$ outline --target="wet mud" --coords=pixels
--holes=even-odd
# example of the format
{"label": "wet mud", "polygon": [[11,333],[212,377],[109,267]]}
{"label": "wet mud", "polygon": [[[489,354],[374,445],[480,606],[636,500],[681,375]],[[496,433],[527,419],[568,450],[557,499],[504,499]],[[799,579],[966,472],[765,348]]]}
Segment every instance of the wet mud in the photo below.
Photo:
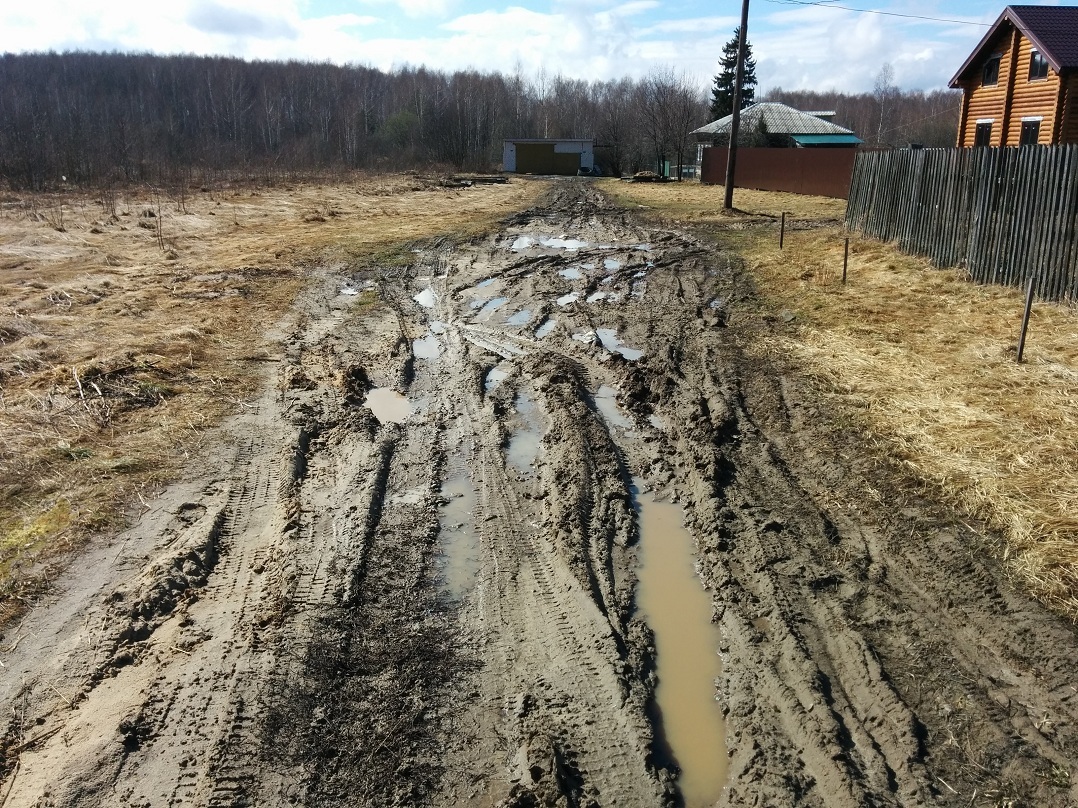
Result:
{"label": "wet mud", "polygon": [[[588,180],[554,181],[545,204],[466,244],[419,244],[410,272],[324,268],[270,340],[265,391],[240,409],[182,483],[171,486],[127,532],[89,548],[43,601],[0,639],[3,771],[0,801],[7,806],[695,806],[699,767],[725,771],[723,790],[704,804],[788,806],[1062,806],[1078,804],[1072,769],[1078,740],[1078,644],[1074,630],[1012,589],[987,551],[992,537],[918,495],[844,429],[840,414],[824,412],[811,385],[780,364],[745,360],[745,347],[768,328],[737,256],[679,231],[647,226],[607,203]],[[637,600],[642,531],[634,478],[682,517],[692,545],[684,553],[710,603],[704,655],[721,659],[699,712],[719,706],[725,726],[724,746],[679,771],[656,711],[666,635]],[[350,289],[374,282],[385,305],[360,312]]]}

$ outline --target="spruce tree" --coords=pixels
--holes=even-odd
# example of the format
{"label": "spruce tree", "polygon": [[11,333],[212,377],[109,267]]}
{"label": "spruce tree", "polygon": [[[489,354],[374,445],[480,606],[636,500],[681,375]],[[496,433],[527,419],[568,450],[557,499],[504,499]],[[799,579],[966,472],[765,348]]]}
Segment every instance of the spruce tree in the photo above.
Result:
{"label": "spruce tree", "polygon": [[[720,62],[720,72],[715,76],[710,107],[711,120],[718,120],[732,113],[735,87],[740,27],[738,26],[734,32],[733,38],[725,44]],[[752,56],[751,44],[746,41],[746,53],[741,100],[741,109],[753,103],[757,79],[755,73],[755,61]]]}

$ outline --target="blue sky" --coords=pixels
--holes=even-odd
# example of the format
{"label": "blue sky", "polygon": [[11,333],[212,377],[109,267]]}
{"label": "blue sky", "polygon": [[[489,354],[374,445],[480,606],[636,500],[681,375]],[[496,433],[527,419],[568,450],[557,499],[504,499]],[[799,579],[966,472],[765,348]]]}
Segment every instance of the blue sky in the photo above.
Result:
{"label": "blue sky", "polygon": [[[649,0],[502,3],[494,0],[92,0],[5,0],[0,6],[0,51],[53,50],[110,50],[167,53],[226,54],[255,59],[293,59],[366,64],[386,70],[409,63],[449,71],[460,69],[520,73],[532,80],[540,74],[602,79],[643,75],[653,68],[671,67],[708,87],[722,49],[740,18],[740,0],[668,3]],[[878,0],[828,0],[811,6],[783,0],[752,0],[749,27],[761,91],[771,88],[869,91],[885,61],[893,66],[896,83],[904,89],[935,89],[945,85],[1005,5],[965,0]],[[947,22],[854,11],[849,8],[951,20]]]}

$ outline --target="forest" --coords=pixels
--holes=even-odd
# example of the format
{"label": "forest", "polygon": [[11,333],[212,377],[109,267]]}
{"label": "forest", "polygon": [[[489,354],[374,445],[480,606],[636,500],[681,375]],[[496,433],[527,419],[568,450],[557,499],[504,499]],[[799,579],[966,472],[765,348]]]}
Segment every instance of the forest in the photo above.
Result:
{"label": "forest", "polygon": [[[503,139],[511,137],[594,137],[599,159],[607,173],[620,174],[654,168],[666,159],[673,165],[694,163],[695,147],[688,132],[709,122],[708,89],[666,67],[641,78],[592,81],[543,72],[531,77],[469,71],[446,73],[415,66],[386,72],[368,66],[302,62],[259,62],[227,57],[73,52],[0,55],[0,183],[10,188],[40,190],[65,185],[104,186],[145,182],[189,184],[227,175],[264,178],[345,169],[392,170],[439,166],[455,170],[487,171],[499,169]],[[873,93],[793,92],[775,89],[756,99],[781,101],[803,109],[835,109],[835,122],[853,129],[868,144],[953,146],[960,94],[905,92],[892,85],[885,65]]]}

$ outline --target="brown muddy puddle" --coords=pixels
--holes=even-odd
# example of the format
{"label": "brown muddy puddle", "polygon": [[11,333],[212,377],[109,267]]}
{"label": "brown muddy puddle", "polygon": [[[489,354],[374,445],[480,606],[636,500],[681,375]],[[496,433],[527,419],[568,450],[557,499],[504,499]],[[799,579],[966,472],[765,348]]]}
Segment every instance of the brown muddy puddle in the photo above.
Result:
{"label": "brown muddy puddle", "polygon": [[405,396],[389,388],[374,388],[367,393],[364,402],[365,406],[370,409],[380,423],[403,423],[409,418],[413,410],[412,405]]}
{"label": "brown muddy puddle", "polygon": [[506,452],[507,464],[521,473],[526,475],[532,473],[534,463],[537,458],[544,433],[534,401],[525,391],[519,391],[513,403],[516,415],[512,423],[513,427]]}
{"label": "brown muddy puddle", "polygon": [[679,505],[656,501],[650,493],[635,495],[640,530],[637,605],[654,635],[658,681],[655,712],[657,736],[665,741],[669,754],[681,770],[677,782],[686,808],[710,807],[719,799],[726,778],[727,758],[723,717],[716,696],[715,680],[721,671],[719,630],[712,622],[712,601],[695,572],[693,539],[682,525],[683,513]]}
{"label": "brown muddy puddle", "polygon": [[440,586],[444,594],[453,600],[461,600],[474,587],[482,560],[481,554],[482,550],[475,524],[474,514],[477,498],[474,486],[466,473],[459,473],[446,479],[441,486],[442,505],[439,516],[440,523],[439,554],[436,564]]}

